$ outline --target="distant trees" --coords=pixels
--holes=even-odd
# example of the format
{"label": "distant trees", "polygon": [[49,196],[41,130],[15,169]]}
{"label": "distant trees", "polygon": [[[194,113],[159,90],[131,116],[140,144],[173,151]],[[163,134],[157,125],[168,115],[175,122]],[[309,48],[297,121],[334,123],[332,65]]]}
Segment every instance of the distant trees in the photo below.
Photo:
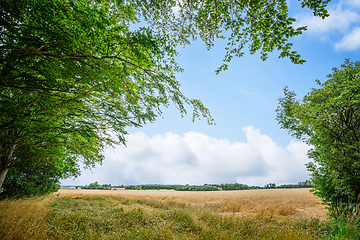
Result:
{"label": "distant trees", "polygon": [[212,185],[220,188],[223,190],[248,190],[250,187],[248,185],[236,183],[231,183],[233,184],[214,184]]}
{"label": "distant trees", "polygon": [[303,97],[302,101],[296,99],[296,94],[286,88],[284,90],[284,97],[279,99],[279,105],[277,109],[277,119],[282,129],[288,129],[290,134],[298,139],[302,139],[313,148],[307,154],[313,161],[307,164],[307,168],[311,173],[311,180],[314,186],[314,193],[323,199],[326,204],[330,204],[331,209],[341,202],[344,204],[354,205],[359,201],[360,191],[360,62],[351,62],[347,59],[340,69],[334,67],[332,73],[327,76],[328,80],[323,83],[317,82],[320,87],[313,90]]}
{"label": "distant trees", "polygon": [[309,184],[311,182],[307,180],[296,184],[289,184],[277,186],[275,183],[271,183],[267,184],[263,187],[257,186],[249,186],[245,184],[234,183],[228,184],[215,184],[193,185],[188,184],[184,185],[170,185],[154,184],[132,185],[126,186],[120,185],[127,190],[159,190],[163,189],[179,191],[213,191],[242,190],[259,189],[290,188],[309,188],[313,186]]}
{"label": "distant trees", "polygon": [[271,183],[267,184],[263,187],[266,189],[272,189],[276,188],[276,184],[274,183]]}
{"label": "distant trees", "polygon": [[175,189],[184,185],[178,185],[156,184],[141,184],[143,185],[130,185],[126,186],[120,185],[123,187],[127,190],[136,190],[136,188],[137,186],[141,186],[141,189],[146,190],[158,190],[163,189],[170,190]]}
{"label": "distant trees", "polygon": [[99,182],[94,182],[96,183],[91,183],[88,185],[86,185],[80,188],[85,189],[90,189],[105,190],[111,190],[112,188],[111,184],[105,184],[101,185],[97,183]]}
{"label": "distant trees", "polygon": [[142,185],[136,185],[135,188],[135,190],[142,190],[142,188],[143,190]]}
{"label": "distant trees", "polygon": [[185,185],[174,190],[178,191],[219,191],[223,190],[219,187],[213,185],[209,185],[205,184],[201,186],[192,185],[194,186]]}
{"label": "distant trees", "polygon": [[307,180],[303,182],[298,182],[298,184],[285,184],[278,186],[275,187],[278,188],[309,188],[313,187],[313,186],[310,180]]}

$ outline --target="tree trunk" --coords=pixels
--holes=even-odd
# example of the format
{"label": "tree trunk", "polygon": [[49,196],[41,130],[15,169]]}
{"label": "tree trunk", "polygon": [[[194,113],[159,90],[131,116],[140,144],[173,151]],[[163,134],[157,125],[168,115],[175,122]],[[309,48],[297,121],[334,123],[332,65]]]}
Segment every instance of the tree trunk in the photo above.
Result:
{"label": "tree trunk", "polygon": [[1,188],[3,183],[5,179],[7,173],[9,169],[10,168],[6,168],[1,170],[0,171],[0,190]]}
{"label": "tree trunk", "polygon": [[[9,152],[8,150],[7,157],[3,158],[5,157],[0,158],[0,190],[2,186],[5,179],[5,178],[10,166],[10,162],[13,156],[14,151],[16,147],[16,144],[12,144],[10,147]],[[2,155],[6,155],[7,154],[0,154]]]}

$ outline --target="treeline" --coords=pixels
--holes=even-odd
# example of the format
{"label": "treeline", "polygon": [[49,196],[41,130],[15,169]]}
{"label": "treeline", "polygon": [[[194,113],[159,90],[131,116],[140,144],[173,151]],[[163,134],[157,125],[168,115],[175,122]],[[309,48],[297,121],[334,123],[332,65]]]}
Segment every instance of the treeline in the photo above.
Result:
{"label": "treeline", "polygon": [[213,186],[223,189],[221,190],[249,190],[251,187],[245,184],[234,183],[232,184],[219,184],[221,185],[216,184],[210,185]]}
{"label": "treeline", "polygon": [[96,183],[91,183],[88,185],[83,186],[80,188],[85,189],[90,189],[105,190],[111,190],[112,188],[111,184],[105,184],[101,185],[97,183],[99,182],[94,182]]}
{"label": "treeline", "polygon": [[306,183],[308,184],[304,184],[290,185],[281,185],[276,188],[311,188],[314,186],[310,183]]}
{"label": "treeline", "polygon": [[118,187],[125,188],[125,190],[158,190],[162,189],[167,190],[174,190],[178,188],[185,186],[183,185],[171,185],[153,184],[146,184],[142,185],[130,185],[126,186],[122,185]]}
{"label": "treeline", "polygon": [[[189,186],[191,185],[186,185],[176,189],[174,190],[178,191],[212,191],[231,190],[246,190],[251,189],[251,187],[247,185],[243,184],[236,183],[232,184],[211,184],[197,185]],[[255,188],[261,188],[259,187],[252,187]]]}
{"label": "treeline", "polygon": [[205,185],[196,186],[198,185],[189,186],[191,185],[186,185],[182,187],[175,189],[177,191],[220,191],[223,189],[214,185],[203,184]]}
{"label": "treeline", "polygon": [[[251,186],[244,184],[235,183],[227,184],[215,184],[193,185],[188,184],[184,185],[152,184],[132,185],[123,186],[125,185],[113,186],[112,188],[123,188],[126,190],[164,190],[187,191],[205,191],[238,190],[263,189],[288,188],[311,188],[312,186],[309,180],[295,184],[287,184],[276,186],[276,183],[269,183],[262,187],[260,186]],[[84,189],[111,189],[111,184],[100,185],[96,183],[92,183],[87,186],[81,187]]]}
{"label": "treeline", "polygon": [[312,186],[309,180],[303,182],[299,182],[298,184],[286,184],[278,186],[277,187],[275,183],[270,183],[265,185],[264,187],[256,186],[249,186],[245,184],[234,183],[232,184],[213,184],[195,185],[191,186],[187,185],[175,189],[173,190],[180,191],[211,191],[232,190],[240,190],[261,189],[265,189],[286,188],[311,188]]}
{"label": "treeline", "polygon": [[[116,186],[120,188],[125,188],[125,190],[159,190],[163,189],[166,190],[187,191],[209,191],[230,190],[246,190],[251,188],[249,186],[244,184],[235,183],[233,184],[215,184],[193,185],[171,185],[153,184],[133,185],[123,186],[125,185]],[[256,187],[251,187],[254,188],[262,188],[260,187],[254,186]]]}
{"label": "treeline", "polygon": [[298,184],[286,184],[278,186],[277,187],[275,183],[271,183],[267,184],[262,188],[267,189],[284,188],[309,188],[313,187],[313,186],[310,181],[311,180],[307,180],[303,182],[298,182]]}

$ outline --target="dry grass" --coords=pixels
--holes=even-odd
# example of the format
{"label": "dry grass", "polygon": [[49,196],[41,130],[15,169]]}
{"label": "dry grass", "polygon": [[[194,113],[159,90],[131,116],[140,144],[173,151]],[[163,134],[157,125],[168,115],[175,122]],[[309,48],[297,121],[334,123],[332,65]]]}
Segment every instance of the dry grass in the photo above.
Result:
{"label": "dry grass", "polygon": [[118,195],[135,198],[142,198],[159,200],[164,201],[170,201],[189,204],[201,205],[224,214],[229,213],[235,213],[242,216],[254,216],[265,213],[274,215],[275,217],[283,219],[289,217],[299,219],[305,219],[317,218],[323,220],[328,218],[326,208],[318,197],[309,192],[309,189],[262,189],[260,190],[222,191],[210,192],[162,192],[134,191],[78,190],[60,190],[59,193],[62,196],[71,196],[87,194],[105,194]]}
{"label": "dry grass", "polygon": [[0,201],[0,239],[14,240],[23,239],[169,239],[317,239],[327,233],[329,228],[326,222],[311,217],[315,214],[310,211],[325,212],[317,197],[310,194],[307,190],[297,189],[295,190],[270,190],[213,192],[168,192],[120,191],[62,190],[57,193],[41,198],[32,198],[20,200],[6,200]]}
{"label": "dry grass", "polygon": [[41,232],[41,229],[48,216],[48,212],[49,210],[48,206],[50,202],[54,199],[54,195],[50,195],[40,198],[18,199],[7,199],[0,201],[0,239],[32,239]]}

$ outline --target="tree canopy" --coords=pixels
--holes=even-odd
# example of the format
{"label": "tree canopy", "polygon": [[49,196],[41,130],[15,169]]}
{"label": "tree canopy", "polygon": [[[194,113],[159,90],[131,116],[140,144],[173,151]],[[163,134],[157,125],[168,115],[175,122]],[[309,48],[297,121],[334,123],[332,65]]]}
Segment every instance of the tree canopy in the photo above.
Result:
{"label": "tree canopy", "polygon": [[305,96],[302,101],[296,100],[296,94],[285,88],[284,97],[279,99],[279,105],[277,111],[277,119],[281,127],[288,130],[294,136],[300,139],[304,139],[312,148],[307,155],[314,161],[307,164],[307,168],[311,173],[315,190],[315,194],[319,195],[324,201],[332,207],[336,206],[340,202],[347,204],[353,204],[357,203],[360,192],[360,97],[360,62],[351,62],[347,59],[340,69],[334,68],[332,73],[327,76],[328,80],[323,83],[318,82],[320,88],[314,89]]}
{"label": "tree canopy", "polygon": [[[243,49],[248,46],[251,54],[259,50],[264,61],[267,57],[267,53],[276,49],[280,50],[280,57],[289,57],[293,63],[304,63],[299,54],[292,50],[288,39],[301,33],[306,27],[294,29],[292,25],[295,19],[288,16],[286,0],[268,1],[263,0],[251,1],[236,0],[228,1],[190,1],[104,0],[100,1],[80,0],[14,0],[5,0],[0,2],[0,170],[0,188],[4,180],[7,172],[11,168],[23,169],[21,174],[29,174],[26,169],[48,166],[49,160],[70,158],[75,162],[82,161],[87,167],[103,161],[102,152],[106,146],[125,142],[126,127],[139,127],[143,124],[154,121],[161,112],[161,106],[168,106],[171,102],[178,108],[181,115],[188,113],[186,105],[192,106],[193,120],[204,116],[211,125],[213,121],[208,110],[199,100],[188,98],[181,93],[179,83],[175,78],[175,73],[183,71],[176,63],[177,46],[188,44],[198,37],[205,42],[207,49],[213,47],[215,39],[220,38],[228,40],[228,46],[225,50],[224,64],[217,69],[217,73],[227,69],[227,63],[234,57],[240,57],[244,55]],[[302,6],[311,8],[315,15],[323,18],[329,15],[325,8],[329,1],[313,0],[301,0]],[[69,175],[76,176],[80,172],[71,170]],[[111,134],[116,135],[117,139],[111,138]],[[68,169],[74,169],[71,163]],[[135,27],[141,22],[142,27]]]}

